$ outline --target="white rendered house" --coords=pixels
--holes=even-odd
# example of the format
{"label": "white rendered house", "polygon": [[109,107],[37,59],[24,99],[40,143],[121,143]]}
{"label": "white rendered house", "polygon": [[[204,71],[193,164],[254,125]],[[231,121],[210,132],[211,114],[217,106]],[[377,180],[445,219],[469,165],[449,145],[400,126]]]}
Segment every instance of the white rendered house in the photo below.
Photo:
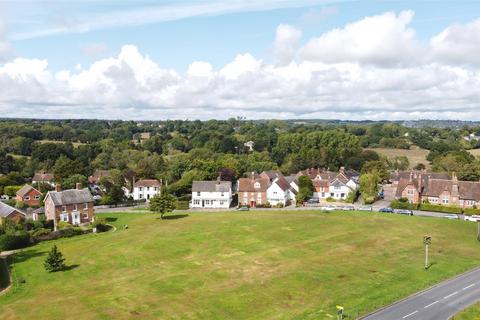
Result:
{"label": "white rendered house", "polygon": [[269,205],[275,206],[279,204],[286,205],[290,199],[290,191],[291,187],[287,180],[282,176],[278,176],[280,177],[275,178],[267,190],[267,201],[271,204]]}
{"label": "white rendered house", "polygon": [[229,181],[222,181],[218,180],[216,181],[193,181],[192,188],[192,199],[190,203],[190,208],[229,208],[232,201],[232,183]]}
{"label": "white rendered house", "polygon": [[144,199],[148,202],[150,198],[154,197],[155,195],[160,194],[161,190],[161,182],[155,179],[151,179],[149,180],[140,180],[136,182],[135,182],[132,194],[134,200],[139,200]]}

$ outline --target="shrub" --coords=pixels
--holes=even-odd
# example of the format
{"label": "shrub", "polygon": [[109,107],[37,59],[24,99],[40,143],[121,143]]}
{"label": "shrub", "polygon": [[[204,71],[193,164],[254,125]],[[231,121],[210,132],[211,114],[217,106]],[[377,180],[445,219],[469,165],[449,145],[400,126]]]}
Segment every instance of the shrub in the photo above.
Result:
{"label": "shrub", "polygon": [[277,203],[276,208],[283,208],[284,206],[284,204],[282,203]]}
{"label": "shrub", "polygon": [[329,197],[325,200],[328,202],[335,202],[335,199],[331,197]]}
{"label": "shrub", "polygon": [[18,209],[24,209],[28,208],[28,207],[27,203],[26,203],[22,201],[16,201],[15,207]]}
{"label": "shrub", "polygon": [[187,201],[177,201],[176,208],[178,210],[188,210],[189,208],[189,202]]}
{"label": "shrub", "polygon": [[460,207],[452,206],[433,205],[431,204],[421,204],[420,206],[420,210],[427,211],[439,212],[448,213],[460,214],[462,213],[462,209]]}
{"label": "shrub", "polygon": [[70,223],[63,221],[59,221],[57,225],[57,229],[61,230],[64,229],[73,228],[73,227]]}
{"label": "shrub", "polygon": [[27,219],[29,220],[26,220],[24,226],[26,230],[34,230],[43,228],[44,226],[42,221],[36,221],[31,219]]}
{"label": "shrub", "polygon": [[391,208],[396,209],[402,209],[413,210],[417,210],[418,208],[418,204],[414,204],[408,203],[408,199],[407,201],[402,200],[402,198],[398,200],[393,200],[390,205]]}
{"label": "shrub", "polygon": [[372,196],[368,196],[368,197],[363,198],[364,203],[368,205],[371,204],[373,204],[375,202],[376,198]]}
{"label": "shrub", "polygon": [[469,216],[472,215],[480,215],[480,209],[474,208],[467,208],[463,209],[464,214]]}
{"label": "shrub", "polygon": [[34,230],[31,234],[35,239],[35,237],[44,236],[50,234],[52,231],[50,229],[41,228]]}
{"label": "shrub", "polygon": [[30,240],[30,236],[27,232],[23,231],[18,231],[12,234],[6,234],[0,235],[0,251],[9,250],[13,250],[22,248],[26,247],[31,243]]}
{"label": "shrub", "polygon": [[96,232],[100,233],[101,232],[105,232],[109,230],[109,226],[106,224],[106,220],[103,218],[101,219],[97,219],[93,224],[93,228],[96,228]]}

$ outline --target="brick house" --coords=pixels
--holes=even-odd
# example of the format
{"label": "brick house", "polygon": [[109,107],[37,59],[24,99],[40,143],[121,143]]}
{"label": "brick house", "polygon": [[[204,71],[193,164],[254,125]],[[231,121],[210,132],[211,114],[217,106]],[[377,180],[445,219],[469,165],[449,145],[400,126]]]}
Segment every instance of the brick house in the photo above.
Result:
{"label": "brick house", "polygon": [[265,205],[267,202],[267,190],[271,181],[268,178],[260,176],[253,171],[248,178],[240,178],[238,181],[238,199],[239,205],[255,207],[258,205]]}
{"label": "brick house", "polygon": [[26,217],[25,213],[21,212],[21,211],[6,204],[0,201],[0,223],[1,225],[3,219],[8,219],[13,221],[17,223]]}
{"label": "brick house", "polygon": [[39,206],[40,204],[40,199],[42,194],[40,191],[29,185],[24,185],[21,189],[17,191],[16,196],[16,201],[21,201],[25,203],[29,206]]}
{"label": "brick house", "polygon": [[53,220],[55,229],[57,229],[57,225],[61,221],[67,222],[73,225],[78,225],[93,222],[94,218],[94,200],[88,188],[82,189],[81,184],[77,183],[76,189],[72,189],[61,191],[60,187],[58,184],[55,191],[49,191],[45,198],[45,215],[47,220]]}

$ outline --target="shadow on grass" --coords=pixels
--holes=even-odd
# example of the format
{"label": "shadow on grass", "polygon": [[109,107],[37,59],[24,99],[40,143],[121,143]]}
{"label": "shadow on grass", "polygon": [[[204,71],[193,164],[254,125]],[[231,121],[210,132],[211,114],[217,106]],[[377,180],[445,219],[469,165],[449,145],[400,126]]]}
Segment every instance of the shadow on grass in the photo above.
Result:
{"label": "shadow on grass", "polygon": [[68,271],[73,270],[79,267],[81,265],[75,264],[71,265],[69,265],[64,267],[61,271],[61,272],[65,272]]}
{"label": "shadow on grass", "polygon": [[13,255],[14,262],[17,263],[23,262],[36,257],[43,256],[48,252],[43,251],[39,251],[35,249],[29,249],[31,250],[26,250],[18,252]]}
{"label": "shadow on grass", "polygon": [[108,222],[114,222],[118,220],[116,217],[107,217],[106,220]]}
{"label": "shadow on grass", "polygon": [[429,264],[425,269],[426,270],[430,269],[430,268],[436,264],[436,262],[433,262]]}
{"label": "shadow on grass", "polygon": [[171,215],[165,216],[163,218],[159,217],[159,219],[166,220],[173,220],[178,219],[185,218],[189,216],[188,214],[179,214],[175,215]]}

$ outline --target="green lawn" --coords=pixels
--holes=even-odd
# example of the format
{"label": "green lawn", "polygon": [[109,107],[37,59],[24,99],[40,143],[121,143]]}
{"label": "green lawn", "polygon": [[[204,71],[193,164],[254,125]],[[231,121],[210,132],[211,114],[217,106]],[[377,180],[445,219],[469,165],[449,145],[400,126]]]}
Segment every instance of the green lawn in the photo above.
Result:
{"label": "green lawn", "polygon": [[[478,265],[480,257],[480,244],[476,239],[476,223],[443,219],[345,212],[325,213],[310,211],[280,212],[251,212],[193,213],[184,218],[161,220],[155,215],[144,213],[102,214],[118,220],[111,222],[118,227],[128,224],[130,229],[95,235],[88,235],[42,243],[16,256],[13,277],[17,281],[7,294],[0,297],[1,315],[2,319],[231,319],[331,319],[337,304],[345,306],[347,314],[354,316],[367,312]],[[56,243],[67,259],[70,270],[49,275],[43,268],[43,261],[52,244]],[[427,272],[423,270],[423,249],[422,236],[429,233],[433,240],[430,252],[433,265]],[[26,283],[17,283],[22,277]]]}
{"label": "green lawn", "polygon": [[474,305],[453,317],[452,320],[480,320],[480,303]]}

